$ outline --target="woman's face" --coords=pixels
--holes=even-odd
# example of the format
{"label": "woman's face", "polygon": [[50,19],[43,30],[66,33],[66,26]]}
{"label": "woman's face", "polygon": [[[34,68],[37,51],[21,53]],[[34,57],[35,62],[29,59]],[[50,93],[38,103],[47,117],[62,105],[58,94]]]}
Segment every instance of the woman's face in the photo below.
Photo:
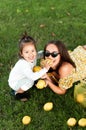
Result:
{"label": "woman's face", "polygon": [[60,56],[59,51],[56,45],[52,44],[49,44],[46,48],[45,59],[48,58],[50,58],[53,62],[52,66],[51,66],[54,70],[56,68],[60,61]]}

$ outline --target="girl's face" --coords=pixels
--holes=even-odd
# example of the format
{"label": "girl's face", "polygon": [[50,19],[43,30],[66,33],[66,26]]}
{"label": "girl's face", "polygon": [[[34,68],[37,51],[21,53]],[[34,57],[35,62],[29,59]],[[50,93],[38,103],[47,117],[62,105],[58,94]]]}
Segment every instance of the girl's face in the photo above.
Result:
{"label": "girl's face", "polygon": [[59,51],[56,45],[52,44],[49,44],[46,48],[45,59],[48,58],[50,58],[53,62],[52,66],[51,66],[54,70],[56,68],[60,61],[60,56]]}
{"label": "girl's face", "polygon": [[31,42],[31,44],[29,43],[26,45],[24,45],[21,56],[27,61],[29,62],[33,62],[36,58],[37,53],[35,47]]}

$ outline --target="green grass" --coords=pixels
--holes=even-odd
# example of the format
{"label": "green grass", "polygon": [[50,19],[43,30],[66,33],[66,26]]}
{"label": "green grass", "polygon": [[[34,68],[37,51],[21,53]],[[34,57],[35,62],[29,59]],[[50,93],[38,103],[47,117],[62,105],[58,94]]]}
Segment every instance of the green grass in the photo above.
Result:
{"label": "green grass", "polygon": [[[82,45],[86,44],[86,0],[30,0],[0,0],[0,130],[85,130],[85,128],[80,127],[77,125],[73,128],[69,128],[66,123],[67,119],[70,117],[74,117],[78,120],[83,117],[86,117],[86,109],[81,106],[74,101],[73,94],[74,87],[68,90],[66,94],[62,96],[58,95],[54,93],[48,88],[42,89],[44,90],[39,90],[34,87],[29,90],[31,96],[28,102],[24,103],[25,102],[15,101],[13,97],[10,96],[10,89],[7,82],[10,70],[13,65],[14,65],[18,58],[18,41],[22,33],[26,30],[28,34],[35,38],[37,42],[37,46],[38,50],[43,49],[44,46],[49,40],[58,39],[63,41],[69,49],[73,49],[78,45]],[[54,107],[52,111],[46,112],[43,110],[43,106],[47,101],[52,101],[54,105]],[[23,125],[21,121],[24,115],[30,115],[32,120],[30,124],[26,126]],[[41,23],[42,24],[46,25],[45,26],[44,28],[40,28]],[[52,33],[55,33],[55,36],[52,36]]]}

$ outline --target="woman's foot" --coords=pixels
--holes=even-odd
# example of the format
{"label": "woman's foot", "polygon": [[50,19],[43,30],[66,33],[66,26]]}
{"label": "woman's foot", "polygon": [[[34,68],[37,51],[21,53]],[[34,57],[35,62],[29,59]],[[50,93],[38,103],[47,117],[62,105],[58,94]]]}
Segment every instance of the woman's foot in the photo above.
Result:
{"label": "woman's foot", "polygon": [[86,45],[83,45],[83,47],[86,51]]}

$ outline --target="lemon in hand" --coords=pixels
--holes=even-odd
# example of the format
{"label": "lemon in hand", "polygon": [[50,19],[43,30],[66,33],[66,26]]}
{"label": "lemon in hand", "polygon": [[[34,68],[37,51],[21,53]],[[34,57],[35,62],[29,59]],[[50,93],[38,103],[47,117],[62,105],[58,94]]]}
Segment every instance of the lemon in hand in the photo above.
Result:
{"label": "lemon in hand", "polygon": [[53,109],[53,103],[52,102],[48,102],[44,104],[43,108],[45,111],[49,111]]}
{"label": "lemon in hand", "polygon": [[43,67],[47,64],[52,67],[53,61],[49,58],[45,59],[41,59],[40,66]]}
{"label": "lemon in hand", "polygon": [[69,118],[67,121],[67,125],[72,127],[76,125],[76,121],[77,122],[75,118]]}
{"label": "lemon in hand", "polygon": [[24,116],[22,120],[22,122],[24,125],[28,125],[31,121],[31,117],[29,116]]}
{"label": "lemon in hand", "polygon": [[39,79],[36,85],[37,88],[40,89],[44,89],[42,88],[46,87],[46,82],[44,80],[40,79],[40,81]]}
{"label": "lemon in hand", "polygon": [[34,66],[33,68],[33,72],[37,72],[41,70],[42,68],[39,66]]}

